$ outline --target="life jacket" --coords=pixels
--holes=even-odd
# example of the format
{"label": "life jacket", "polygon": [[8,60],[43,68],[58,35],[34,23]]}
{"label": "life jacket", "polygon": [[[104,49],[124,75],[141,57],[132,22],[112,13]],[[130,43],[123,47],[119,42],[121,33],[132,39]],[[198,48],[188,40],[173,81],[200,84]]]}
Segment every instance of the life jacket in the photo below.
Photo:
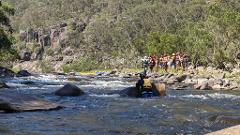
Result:
{"label": "life jacket", "polygon": [[151,83],[149,79],[144,79],[143,88],[151,89],[152,87]]}

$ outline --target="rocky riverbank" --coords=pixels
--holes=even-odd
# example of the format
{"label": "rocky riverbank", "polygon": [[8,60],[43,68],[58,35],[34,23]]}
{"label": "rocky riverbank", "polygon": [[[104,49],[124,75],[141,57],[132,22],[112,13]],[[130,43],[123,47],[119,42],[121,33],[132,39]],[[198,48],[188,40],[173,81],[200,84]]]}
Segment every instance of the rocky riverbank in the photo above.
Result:
{"label": "rocky riverbank", "polygon": [[[240,69],[234,69],[231,71],[225,71],[217,69],[210,67],[200,67],[196,68],[190,67],[185,71],[174,71],[167,73],[162,72],[148,73],[148,76],[151,77],[152,81],[155,82],[159,82],[167,84],[168,88],[175,90],[185,90],[189,89],[202,90],[240,90],[240,86],[239,82],[240,80],[239,76],[240,72]],[[101,77],[109,77],[136,78],[136,80],[141,72],[141,70],[132,70],[126,71],[128,70],[122,70],[122,71],[115,69],[117,70],[98,72],[94,72],[94,71],[88,74],[86,73],[80,73],[72,72],[68,74],[67,74],[70,81],[72,81],[77,80],[76,75],[96,76]],[[26,70],[22,70],[17,73],[16,73],[9,69],[1,67],[0,70],[0,76],[5,77],[12,77],[16,76],[20,77],[25,76],[30,76],[31,74]],[[65,74],[63,73],[56,73],[59,74]]]}
{"label": "rocky riverbank", "polygon": [[[152,81],[155,82],[161,82],[167,84],[167,85],[170,89],[177,90],[185,90],[189,89],[202,90],[240,90],[239,80],[240,80],[238,74],[240,74],[240,69],[234,69],[232,72],[220,70],[210,67],[200,67],[196,68],[188,67],[190,68],[186,71],[175,71],[167,73],[148,73],[148,76],[151,77]],[[95,74],[98,76],[106,77],[111,76],[127,78],[138,78],[140,72],[128,72],[113,70],[114,71],[106,72],[99,72]]]}

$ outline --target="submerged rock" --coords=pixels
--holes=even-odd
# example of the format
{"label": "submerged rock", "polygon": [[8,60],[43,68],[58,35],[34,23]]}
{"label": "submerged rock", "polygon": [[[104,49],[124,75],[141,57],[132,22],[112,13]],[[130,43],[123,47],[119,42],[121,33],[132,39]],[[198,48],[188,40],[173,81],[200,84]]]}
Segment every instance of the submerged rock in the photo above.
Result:
{"label": "submerged rock", "polygon": [[0,89],[3,88],[9,88],[9,86],[3,82],[0,81]]}
{"label": "submerged rock", "polygon": [[217,116],[215,122],[215,123],[222,124],[230,124],[239,125],[240,123],[240,116],[226,116],[222,115],[224,116]]}
{"label": "submerged rock", "polygon": [[73,82],[77,82],[81,81],[81,78],[80,78],[76,76],[72,76],[72,75],[68,77],[67,80]]}
{"label": "submerged rock", "polygon": [[16,93],[12,93],[0,92],[0,109],[1,111],[10,112],[18,112],[35,111],[44,111],[48,110],[59,109],[63,107],[57,104],[45,101],[39,98],[30,96],[28,95]]}
{"label": "submerged rock", "polygon": [[55,92],[55,95],[60,96],[80,96],[84,94],[84,93],[81,89],[76,86],[72,84],[66,84],[66,85]]}
{"label": "submerged rock", "polygon": [[121,91],[120,94],[120,95],[126,97],[124,96],[135,97],[140,97],[141,95],[136,88],[137,87],[131,87],[127,88]]}

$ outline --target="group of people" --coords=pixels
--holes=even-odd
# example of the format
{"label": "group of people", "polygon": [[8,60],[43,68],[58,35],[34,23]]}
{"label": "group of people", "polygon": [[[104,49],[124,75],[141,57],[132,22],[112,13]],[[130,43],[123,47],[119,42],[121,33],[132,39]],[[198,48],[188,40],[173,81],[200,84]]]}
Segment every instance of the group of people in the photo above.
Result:
{"label": "group of people", "polygon": [[148,57],[146,55],[142,60],[144,71],[147,71],[149,68],[152,73],[153,71],[153,69],[158,66],[159,67],[163,69],[167,72],[169,68],[177,69],[181,69],[185,70],[188,67],[189,63],[189,56],[185,54],[176,53],[171,54],[173,55],[162,55],[158,57],[156,55],[152,55]]}
{"label": "group of people", "polygon": [[169,68],[176,69],[181,69],[185,70],[188,67],[189,63],[189,56],[185,55],[187,54],[174,53],[170,56],[171,55],[162,55],[159,57],[155,56],[157,55],[148,56],[150,57],[145,56],[142,60],[144,71],[144,72],[140,74],[140,80],[136,83],[136,87],[138,91],[139,94],[140,92],[140,97],[146,98],[147,97],[151,97],[153,96],[152,85],[147,75],[147,71],[149,68],[152,73],[155,67],[159,67],[163,69],[164,69],[167,73]]}

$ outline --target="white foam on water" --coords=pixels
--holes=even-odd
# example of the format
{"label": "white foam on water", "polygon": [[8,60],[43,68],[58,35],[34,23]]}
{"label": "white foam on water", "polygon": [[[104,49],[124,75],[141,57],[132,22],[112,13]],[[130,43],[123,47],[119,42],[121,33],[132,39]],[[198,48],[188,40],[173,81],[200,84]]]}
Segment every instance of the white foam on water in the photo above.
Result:
{"label": "white foam on water", "polygon": [[42,87],[47,88],[60,88],[64,86],[65,85],[45,85]]}
{"label": "white foam on water", "polygon": [[86,87],[101,88],[109,88],[113,89],[118,88],[124,88],[128,87],[133,86],[133,83],[128,82],[116,81],[102,81],[96,80],[98,81],[92,81],[92,82],[91,84],[83,85],[81,86]]}
{"label": "white foam on water", "polygon": [[209,97],[215,99],[232,99],[233,100],[240,99],[240,96],[236,95],[228,94],[214,93],[212,94],[208,94]]}
{"label": "white foam on water", "polygon": [[108,98],[117,98],[121,96],[118,94],[110,94],[112,95],[104,94],[99,95],[97,94],[90,94],[91,97],[95,97]]}
{"label": "white foam on water", "polygon": [[38,87],[28,87],[28,89],[37,90],[44,90],[46,88],[40,87],[42,88]]}
{"label": "white foam on water", "polygon": [[10,83],[5,83],[10,87],[29,87],[27,85],[19,83],[9,82]]}
{"label": "white foam on water", "polygon": [[31,76],[33,77],[29,77],[30,80],[35,80],[43,83],[46,82],[53,82],[57,83],[62,82],[67,82],[66,78],[58,78],[58,76],[49,74],[50,75],[40,75],[37,77]]}
{"label": "white foam on water", "polygon": [[167,97],[172,98],[177,98],[177,96],[175,95],[167,95]]}
{"label": "white foam on water", "polygon": [[170,95],[167,97],[174,98],[189,99],[199,99],[203,100],[214,99],[226,99],[235,100],[240,99],[240,96],[231,94],[227,94],[215,93],[211,93],[213,94],[198,95],[194,95],[192,94],[180,96],[174,95]]}
{"label": "white foam on water", "polygon": [[207,96],[203,95],[195,95],[189,94],[191,95],[185,95],[181,97],[186,98],[190,98],[199,99],[203,99],[204,100],[209,99]]}

